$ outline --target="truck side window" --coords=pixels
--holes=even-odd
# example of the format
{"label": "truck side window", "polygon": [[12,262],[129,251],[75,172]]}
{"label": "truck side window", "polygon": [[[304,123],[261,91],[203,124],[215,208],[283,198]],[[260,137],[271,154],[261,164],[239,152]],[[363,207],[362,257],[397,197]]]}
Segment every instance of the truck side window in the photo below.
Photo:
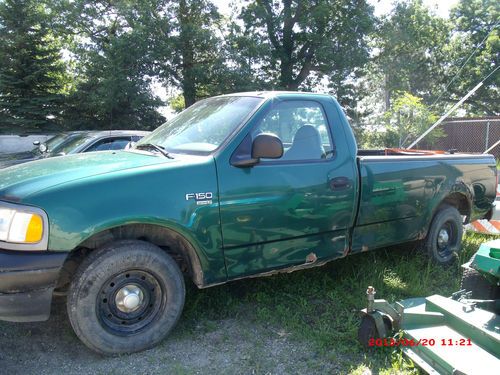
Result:
{"label": "truck side window", "polygon": [[278,160],[289,161],[296,161],[315,160],[332,158],[334,154],[334,147],[325,114],[320,104],[314,101],[300,100],[291,100],[276,103],[267,114],[253,130],[251,134],[253,139],[257,135],[261,133],[271,133],[277,136],[282,140],[284,148],[284,155]]}

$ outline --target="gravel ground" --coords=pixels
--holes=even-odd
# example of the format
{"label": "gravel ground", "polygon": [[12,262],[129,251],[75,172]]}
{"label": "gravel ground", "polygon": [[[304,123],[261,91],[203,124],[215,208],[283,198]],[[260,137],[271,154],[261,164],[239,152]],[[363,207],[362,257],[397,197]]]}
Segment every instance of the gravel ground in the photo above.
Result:
{"label": "gravel ground", "polygon": [[255,325],[235,318],[214,322],[190,329],[177,328],[160,346],[144,352],[116,357],[103,357],[88,350],[75,336],[65,313],[64,300],[60,299],[54,303],[51,317],[47,322],[35,323],[18,323],[0,322],[0,374],[138,374],[332,374],[341,372],[338,362],[317,360],[317,354],[310,349],[307,342],[301,343],[288,338],[286,332]]}

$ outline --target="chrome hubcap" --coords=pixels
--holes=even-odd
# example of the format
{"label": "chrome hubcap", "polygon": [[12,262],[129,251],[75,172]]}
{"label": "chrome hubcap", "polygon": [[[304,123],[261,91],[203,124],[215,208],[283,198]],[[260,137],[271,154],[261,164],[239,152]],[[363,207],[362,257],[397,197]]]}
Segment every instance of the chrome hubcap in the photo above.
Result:
{"label": "chrome hubcap", "polygon": [[115,302],[118,309],[123,312],[128,313],[132,312],[136,310],[140,307],[144,300],[144,294],[140,287],[136,285],[132,284],[128,284],[121,288],[117,293],[115,298]]}
{"label": "chrome hubcap", "polygon": [[447,244],[448,246],[449,238],[449,234],[447,230],[445,229],[441,229],[439,232],[438,236],[438,240],[437,240],[439,247],[445,247]]}

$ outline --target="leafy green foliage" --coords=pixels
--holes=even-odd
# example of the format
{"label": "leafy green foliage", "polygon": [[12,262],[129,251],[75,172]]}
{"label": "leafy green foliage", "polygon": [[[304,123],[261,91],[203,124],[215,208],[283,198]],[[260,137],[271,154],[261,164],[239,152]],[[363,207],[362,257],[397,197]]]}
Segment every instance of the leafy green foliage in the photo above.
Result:
{"label": "leafy green foliage", "polygon": [[[404,125],[397,130],[394,125],[399,117],[400,92],[405,92],[415,97],[421,98],[421,104],[427,107],[427,111],[442,114],[465,95],[498,65],[498,51],[500,46],[497,23],[499,10],[497,2],[486,0],[462,1],[452,10],[450,20],[437,16],[419,0],[409,0],[396,3],[391,13],[382,18],[372,42],[375,54],[373,59],[366,67],[366,75],[356,92],[361,95],[364,121],[374,125],[377,130],[388,125],[387,131],[383,133],[367,130],[357,133],[363,136],[361,143],[370,146],[394,147],[408,142],[426,129],[422,124],[432,124],[431,119]],[[500,76],[497,74],[490,77],[482,88],[467,100],[462,108],[472,115],[493,115],[499,113],[499,99],[498,87]],[[433,141],[442,134],[438,128],[425,138],[426,145],[432,145]]]}
{"label": "leafy green foliage", "polygon": [[[18,131],[52,130],[56,124],[69,128],[155,128],[163,119],[157,109],[166,104],[153,93],[152,83],[170,88],[183,95],[183,101],[173,100],[179,110],[205,97],[232,92],[276,89],[326,91],[336,96],[352,122],[357,135],[369,134],[371,130],[361,128],[362,123],[385,127],[388,121],[383,112],[394,113],[393,103],[400,91],[422,99],[421,103],[436,113],[443,113],[499,64],[498,3],[492,0],[460,0],[447,19],[438,17],[420,0],[398,0],[389,14],[377,20],[368,1],[326,0],[243,0],[234,4],[232,17],[222,16],[212,0],[143,0],[139,1],[79,0],[0,0],[0,108],[2,128]],[[467,100],[464,107],[472,115],[498,114],[500,75],[494,73],[477,93]],[[399,134],[389,131],[395,137],[386,140],[392,145],[399,144]]]}
{"label": "leafy green foliage", "polygon": [[177,95],[172,97],[171,97],[169,101],[169,105],[175,113],[179,113],[180,112],[187,107],[185,105],[184,96],[182,95]]}
{"label": "leafy green foliage", "polygon": [[18,132],[26,132],[40,129],[53,132],[59,121],[64,96],[67,86],[66,68],[61,58],[61,45],[49,28],[47,11],[38,1],[30,0],[6,0],[0,3],[0,125],[3,129]]}
{"label": "leafy green foliage", "polygon": [[[427,105],[434,105],[432,109],[443,112],[463,96],[498,66],[500,43],[498,27],[499,10],[498,2],[487,0],[461,0],[451,12],[449,20],[438,17],[419,0],[411,0],[398,2],[390,14],[382,19],[374,41],[374,47],[381,50],[374,58],[374,63],[371,67],[373,76],[380,72],[378,83],[384,86],[385,111],[391,107],[391,95],[397,91],[405,91],[422,98]],[[499,100],[498,87],[500,76],[496,75],[490,78],[480,90],[467,100],[465,107],[471,114],[480,115],[486,114],[490,115],[499,114],[498,104]]]}
{"label": "leafy green foliage", "polygon": [[[434,114],[423,104],[423,100],[407,92],[397,92],[390,110],[385,112],[382,119],[385,126],[385,132],[379,134],[380,139],[376,140],[377,143],[386,147],[402,147],[406,146],[427,130],[439,117]],[[441,129],[437,128],[426,137],[426,144],[431,144],[437,139],[444,135]]]}
{"label": "leafy green foliage", "polygon": [[368,59],[368,50],[366,38],[373,25],[372,8],[364,1],[342,1],[320,0],[315,1],[297,0],[285,0],[279,1],[260,0],[246,2],[239,16],[244,25],[235,41],[248,61],[243,67],[252,70],[266,82],[273,87],[281,89],[296,90],[300,87],[311,87],[324,76],[331,76],[334,82],[343,82],[349,77],[355,76],[356,72]]}
{"label": "leafy green foliage", "polygon": [[153,129],[165,120],[155,109],[162,103],[151,91],[151,57],[148,50],[148,36],[143,27],[136,26],[144,15],[145,8],[138,8],[130,3],[111,3],[107,1],[98,1],[78,0],[61,4],[64,32],[68,35],[73,35],[72,51],[79,59],[75,74],[78,78],[74,91],[68,101],[64,120],[73,128],[86,129],[90,128],[109,129],[129,128],[136,129]]}
{"label": "leafy green foliage", "polygon": [[412,0],[408,2],[399,2],[388,16],[383,18],[375,37],[375,46],[381,51],[375,58],[375,68],[381,72],[384,79],[386,110],[390,108],[392,94],[397,91],[406,91],[416,96],[422,97],[429,103],[434,92],[447,57],[444,48],[449,42],[451,28],[447,21],[432,14],[428,7],[423,5],[422,0]]}
{"label": "leafy green foliage", "polygon": [[154,57],[154,65],[157,73],[162,81],[182,90],[185,106],[188,107],[201,98],[220,93],[219,83],[225,79],[224,58],[221,35],[217,32],[221,27],[221,17],[213,3],[206,0],[181,0],[174,2],[160,0],[156,2],[156,7],[150,19],[144,21],[149,30],[152,43],[151,50]]}
{"label": "leafy green foliage", "polygon": [[[499,29],[500,23],[500,7],[497,0],[461,0],[451,12],[451,21],[454,26],[454,36],[449,53],[449,59],[454,62],[449,68],[445,70],[444,79],[448,82],[453,81],[442,98],[444,103],[456,102],[469,90],[482,80],[500,64],[500,33]],[[489,78],[479,90],[467,100],[465,106],[469,112],[475,115],[500,115],[500,94],[498,88],[500,84],[500,76],[498,72]],[[470,60],[466,63],[466,59],[472,54]]]}

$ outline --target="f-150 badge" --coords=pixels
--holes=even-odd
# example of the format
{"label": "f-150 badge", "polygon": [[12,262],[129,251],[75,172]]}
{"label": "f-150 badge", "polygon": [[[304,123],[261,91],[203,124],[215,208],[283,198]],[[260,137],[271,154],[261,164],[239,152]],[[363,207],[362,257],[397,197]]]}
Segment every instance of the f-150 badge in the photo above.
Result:
{"label": "f-150 badge", "polygon": [[188,201],[192,199],[194,199],[195,200],[197,205],[207,205],[212,204],[212,199],[213,195],[212,192],[201,192],[197,193],[187,193],[184,198]]}

